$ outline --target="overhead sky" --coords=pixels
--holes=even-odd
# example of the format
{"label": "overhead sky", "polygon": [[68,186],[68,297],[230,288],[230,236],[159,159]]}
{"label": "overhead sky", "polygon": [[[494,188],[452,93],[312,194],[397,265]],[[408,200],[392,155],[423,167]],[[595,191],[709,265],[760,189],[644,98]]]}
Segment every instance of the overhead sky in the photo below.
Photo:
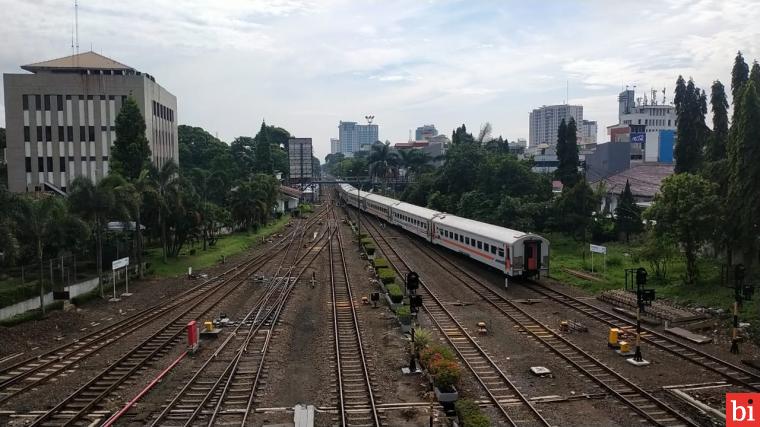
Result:
{"label": "overhead sky", "polygon": [[[625,85],[636,85],[639,92],[665,88],[670,101],[677,75],[693,76],[698,86],[707,89],[716,77],[730,86],[730,69],[737,50],[741,49],[749,62],[760,55],[760,2],[756,0],[519,1],[305,0],[132,0],[128,1],[84,0],[79,2],[79,51],[92,50],[155,76],[158,82],[178,97],[178,122],[204,128],[227,142],[240,135],[254,135],[262,120],[285,128],[298,137],[313,137],[316,154],[322,159],[329,151],[329,137],[337,137],[339,120],[364,122],[364,115],[375,115],[382,141],[405,142],[417,126],[432,123],[446,135],[463,122],[475,133],[484,122],[492,123],[494,136],[501,135],[511,140],[528,136],[528,113],[535,107],[566,102],[584,105],[584,118],[599,121],[599,142],[607,140],[605,127],[617,122],[617,95]],[[19,65],[70,55],[74,17],[72,0],[0,0],[5,19],[0,27],[0,68],[3,73],[21,72]]]}

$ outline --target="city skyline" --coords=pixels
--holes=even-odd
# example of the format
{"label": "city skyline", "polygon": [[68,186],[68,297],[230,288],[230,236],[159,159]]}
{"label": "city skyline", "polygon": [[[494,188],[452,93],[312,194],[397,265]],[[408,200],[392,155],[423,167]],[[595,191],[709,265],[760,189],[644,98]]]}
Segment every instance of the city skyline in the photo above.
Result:
{"label": "city skyline", "polygon": [[[621,25],[618,5],[599,1],[540,5],[512,2],[503,4],[435,1],[410,4],[397,2],[367,3],[356,2],[279,0],[270,2],[181,3],[139,1],[126,5],[107,2],[80,2],[79,24],[80,52],[92,50],[139,69],[149,70],[179,101],[179,123],[202,127],[229,143],[238,135],[254,135],[262,119],[287,129],[296,137],[313,137],[315,154],[323,161],[340,120],[361,122],[364,115],[375,115],[382,141],[402,142],[419,126],[431,122],[445,135],[463,123],[475,134],[482,123],[491,122],[494,134],[514,140],[528,137],[528,114],[537,107],[565,102],[584,106],[584,117],[597,121],[599,142],[607,141],[606,127],[617,122],[617,95],[625,85],[637,85],[639,93],[666,87],[669,101],[678,74],[694,77],[698,86],[707,90],[715,78],[730,86],[730,69],[736,50],[742,49],[749,62],[759,56],[760,35],[747,24],[760,18],[760,8],[751,1],[638,2],[625,20],[642,25]],[[5,0],[0,3],[9,16],[16,16],[4,28],[6,47],[0,55],[2,73],[18,73],[20,65],[71,55],[73,8],[70,1],[54,1],[37,4]],[[128,19],[133,34],[128,38],[115,29],[124,28]],[[33,31],[26,25],[30,21],[38,22]],[[461,31],[446,31],[453,24]]]}

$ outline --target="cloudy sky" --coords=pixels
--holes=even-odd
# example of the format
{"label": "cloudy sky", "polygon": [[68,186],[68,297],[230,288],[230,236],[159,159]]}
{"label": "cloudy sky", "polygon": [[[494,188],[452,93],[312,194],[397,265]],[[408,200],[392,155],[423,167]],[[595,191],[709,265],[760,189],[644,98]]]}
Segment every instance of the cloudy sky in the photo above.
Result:
{"label": "cloudy sky", "polygon": [[[484,122],[491,122],[495,134],[512,139],[528,136],[528,111],[539,106],[564,102],[569,84],[569,103],[584,105],[584,118],[599,121],[599,141],[606,140],[604,127],[617,122],[617,94],[623,85],[637,85],[640,91],[667,87],[669,100],[677,74],[694,77],[698,85],[707,89],[715,78],[730,84],[730,68],[737,49],[741,49],[749,60],[760,56],[760,0],[559,1],[265,0],[151,0],[109,1],[81,0],[79,16],[80,50],[93,50],[155,76],[157,81],[179,98],[179,123],[200,126],[228,141],[239,135],[254,135],[262,119],[285,128],[298,137],[312,137],[320,159],[329,152],[329,137],[337,137],[338,120],[361,121],[366,114],[375,115],[382,139],[402,143],[416,126],[432,123],[448,135],[461,122],[474,131]],[[70,55],[74,0],[0,0],[0,9],[5,17],[0,28],[0,68],[3,73],[21,72],[19,65]]]}

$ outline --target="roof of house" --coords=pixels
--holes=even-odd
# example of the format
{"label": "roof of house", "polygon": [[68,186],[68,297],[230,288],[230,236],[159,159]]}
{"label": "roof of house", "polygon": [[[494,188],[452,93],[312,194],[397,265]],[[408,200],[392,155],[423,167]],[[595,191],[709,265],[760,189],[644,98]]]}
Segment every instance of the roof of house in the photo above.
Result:
{"label": "roof of house", "polygon": [[601,181],[605,183],[608,193],[619,194],[624,190],[627,180],[630,184],[631,190],[634,196],[652,198],[659,190],[663,179],[673,174],[674,170],[674,165],[670,164],[650,163],[641,163],[633,166],[626,170],[603,179],[592,182],[593,185]]}
{"label": "roof of house", "polygon": [[84,69],[109,70],[118,70],[135,71],[133,68],[114,60],[94,52],[90,51],[78,54],[41,62],[29,64],[21,66],[22,69],[33,72],[49,70]]}
{"label": "roof of house", "polygon": [[301,196],[302,192],[300,190],[290,187],[282,185],[280,185],[280,192],[289,196],[297,198]]}

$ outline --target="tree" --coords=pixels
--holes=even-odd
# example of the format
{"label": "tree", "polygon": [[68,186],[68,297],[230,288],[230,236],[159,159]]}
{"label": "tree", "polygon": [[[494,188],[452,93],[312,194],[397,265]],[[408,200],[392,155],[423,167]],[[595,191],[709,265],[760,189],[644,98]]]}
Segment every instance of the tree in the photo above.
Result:
{"label": "tree", "polygon": [[16,234],[18,226],[17,219],[22,217],[18,213],[20,202],[17,196],[7,191],[4,187],[0,186],[0,253],[3,253],[0,257],[0,265],[5,264],[13,264],[20,252],[20,244]]}
{"label": "tree", "polygon": [[713,115],[713,125],[712,132],[706,152],[706,160],[713,162],[719,161],[726,158],[726,146],[729,132],[728,113],[727,114],[728,104],[724,86],[720,81],[716,80],[711,87],[711,93],[710,102]]}
{"label": "tree", "polygon": [[618,233],[624,233],[626,237],[626,241],[630,242],[630,234],[642,231],[641,209],[636,204],[628,180],[625,187],[619,198],[618,205],[615,211],[616,219],[615,224]]}
{"label": "tree", "polygon": [[452,145],[467,144],[471,144],[475,142],[473,135],[467,132],[466,126],[463,123],[462,126],[454,130],[452,134]]}
{"label": "tree", "polygon": [[129,97],[124,103],[115,121],[116,138],[111,151],[111,168],[129,181],[137,179],[143,169],[147,168],[150,163],[151,152],[148,141],[145,135],[146,126],[145,121],[134,98]]}
{"label": "tree", "polygon": [[44,248],[49,236],[59,227],[66,214],[65,206],[59,198],[44,196],[38,199],[30,198],[20,198],[21,203],[19,207],[20,219],[18,223],[22,230],[24,236],[30,239],[34,246],[34,252],[39,265],[39,282],[41,311],[44,316],[45,312],[44,299],[45,290],[44,287],[44,267],[43,262]]}
{"label": "tree", "polygon": [[741,88],[749,79],[749,68],[742,55],[740,50],[736,55],[732,72],[732,79],[731,83],[732,97],[735,108],[740,97],[739,95]]}
{"label": "tree", "polygon": [[732,236],[744,253],[744,262],[748,269],[755,256],[757,249],[757,237],[760,232],[759,222],[760,214],[760,99],[757,85],[751,80],[744,85],[740,95],[741,111],[733,127],[728,149],[729,174],[728,187],[728,197],[731,215],[730,224],[734,226]]}
{"label": "tree", "polygon": [[579,159],[577,141],[577,128],[575,120],[571,117],[567,124],[562,120],[558,128],[557,153],[558,162],[559,162],[555,175],[563,184],[563,186],[570,187],[574,186],[578,182],[579,176],[578,169],[579,163]]}
{"label": "tree", "polygon": [[598,201],[592,189],[583,178],[578,183],[571,187],[564,187],[561,196],[557,199],[554,211],[556,216],[555,220],[560,229],[569,234],[577,241],[586,242],[588,239],[588,233],[592,218],[592,214],[598,205]]}
{"label": "tree", "polygon": [[656,232],[670,237],[681,245],[686,259],[686,283],[693,284],[698,279],[697,254],[702,245],[711,238],[717,219],[718,214],[715,209],[719,201],[714,184],[699,176],[688,173],[681,173],[664,178],[660,191],[655,197],[653,204],[645,213],[645,217],[656,222],[655,228]]}
{"label": "tree", "polygon": [[709,136],[709,130],[705,123],[705,117],[707,110],[705,93],[695,86],[694,82],[691,78],[684,86],[683,76],[679,76],[676,85],[676,94],[674,102],[677,116],[676,122],[677,132],[677,141],[674,150],[674,155],[676,162],[675,173],[695,173],[701,167],[704,147]]}
{"label": "tree", "polygon": [[170,160],[163,165],[160,170],[152,166],[151,173],[152,186],[156,190],[158,206],[158,220],[161,230],[161,234],[163,261],[166,262],[168,257],[167,223],[170,210],[168,205],[169,195],[174,191],[177,184],[178,174],[178,169],[177,164]]}
{"label": "tree", "polygon": [[255,137],[255,166],[254,168],[257,173],[261,173],[272,174],[273,172],[272,155],[269,137],[269,130],[263,121],[259,132]]}
{"label": "tree", "polygon": [[255,142],[253,138],[245,136],[242,136],[235,138],[230,147],[230,151],[234,162],[239,170],[240,178],[246,180],[255,173],[255,157],[254,150]]}
{"label": "tree", "polygon": [[[104,292],[102,276],[103,256],[102,240],[110,219],[125,219],[129,217],[127,201],[121,191],[125,189],[126,183],[119,175],[112,174],[95,184],[87,177],[77,177],[71,182],[68,199],[70,210],[84,220],[89,223],[95,236],[96,254],[96,267],[99,280],[101,297],[104,297]],[[123,197],[117,197],[118,192]]]}
{"label": "tree", "polygon": [[753,60],[753,65],[750,72],[749,79],[754,82],[756,88],[760,86],[760,64],[755,60],[754,62]]}
{"label": "tree", "polygon": [[143,169],[137,179],[130,183],[129,192],[132,198],[131,203],[133,212],[133,216],[135,223],[136,247],[136,253],[138,265],[138,274],[139,278],[143,278],[144,274],[143,257],[143,235],[142,231],[143,223],[142,219],[143,207],[145,203],[145,197],[149,194],[155,194],[156,192],[150,172],[150,169]]}
{"label": "tree", "polygon": [[266,222],[276,202],[277,194],[279,190],[279,184],[275,178],[271,176],[263,174],[257,174],[254,178],[252,182],[243,183],[230,193],[231,216],[239,228],[246,230],[257,227]]}
{"label": "tree", "polygon": [[379,143],[377,144],[373,144],[368,158],[370,175],[373,180],[380,178],[383,183],[383,192],[385,192],[387,188],[387,182],[388,178],[393,176],[397,173],[399,162],[399,155],[393,150],[392,150],[389,143]]}
{"label": "tree", "polygon": [[[4,162],[0,161],[0,189],[7,188],[7,166]],[[6,147],[6,132],[5,128],[0,128],[0,152],[3,152]]]}

